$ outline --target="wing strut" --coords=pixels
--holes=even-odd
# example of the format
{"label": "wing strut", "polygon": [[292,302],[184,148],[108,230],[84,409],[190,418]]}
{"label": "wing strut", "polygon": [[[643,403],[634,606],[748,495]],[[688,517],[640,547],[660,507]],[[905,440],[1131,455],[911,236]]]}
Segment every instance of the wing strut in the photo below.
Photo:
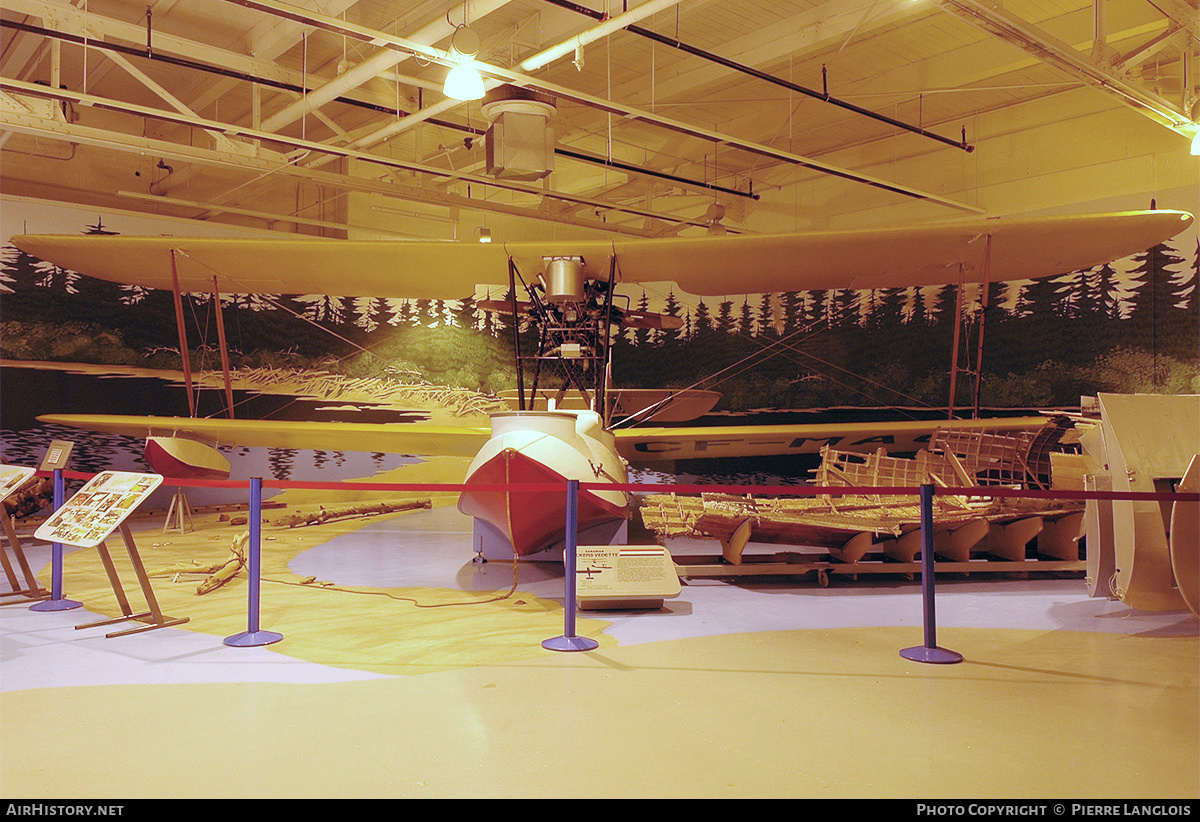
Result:
{"label": "wing strut", "polygon": [[980,399],[982,375],[982,364],[984,345],[984,329],[990,286],[992,247],[992,235],[988,234],[983,269],[983,281],[981,285],[979,332],[977,344],[976,379],[974,401],[974,418],[978,419],[980,415]]}
{"label": "wing strut", "polygon": [[517,271],[514,259],[510,255],[508,259],[509,267],[509,291],[513,324],[514,356],[517,383],[518,399],[518,410],[522,411],[526,410],[522,362],[520,343],[520,315],[518,311],[516,284]]}
{"label": "wing strut", "polygon": [[227,414],[230,419],[234,419],[234,405],[231,381],[229,358],[219,289],[216,276],[213,275],[213,294],[217,324],[218,339],[220,351],[227,408]]}
{"label": "wing strut", "polygon": [[962,263],[959,263],[959,278],[956,286],[956,299],[952,343],[952,355],[949,379],[948,414],[948,419],[954,419],[957,394],[957,378],[959,369],[958,365],[960,353],[960,340],[963,318],[964,280]]}
{"label": "wing strut", "polygon": [[[192,376],[185,320],[182,303],[182,293],[178,275],[176,249],[172,248],[170,252],[170,262],[173,299],[182,368],[189,411],[189,417],[195,418],[197,414],[196,400]],[[212,288],[217,324],[217,329],[223,375],[227,414],[230,419],[234,419],[234,405],[228,349],[217,277],[213,275],[212,280]]]}
{"label": "wing strut", "polygon": [[185,323],[182,305],[182,298],[176,263],[176,251],[172,248],[170,252],[173,297],[179,343],[179,348],[189,409],[189,416],[194,418],[196,414],[196,403],[194,395]]}
{"label": "wing strut", "polygon": [[617,275],[617,256],[615,248],[611,257],[606,297],[606,313],[604,323],[603,351],[596,365],[597,372],[595,381],[596,391],[595,409],[600,415],[605,428],[611,423],[607,389],[611,371],[611,348],[612,342],[613,300]]}
{"label": "wing strut", "polygon": [[988,234],[985,239],[986,243],[983,265],[982,280],[980,287],[980,299],[978,335],[976,342],[976,360],[974,369],[960,366],[960,341],[962,332],[964,293],[963,268],[960,264],[956,300],[952,347],[952,359],[949,378],[948,419],[955,419],[957,404],[957,380],[960,370],[975,378],[972,406],[972,419],[980,418],[980,408],[982,373],[982,363],[984,347],[984,326],[989,299],[992,251],[992,235]]}

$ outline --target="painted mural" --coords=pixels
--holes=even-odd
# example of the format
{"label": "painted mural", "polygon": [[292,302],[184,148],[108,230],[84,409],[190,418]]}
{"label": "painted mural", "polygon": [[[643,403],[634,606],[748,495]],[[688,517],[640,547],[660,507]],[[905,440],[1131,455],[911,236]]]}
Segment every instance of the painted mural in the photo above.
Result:
{"label": "painted mural", "polygon": [[[799,291],[703,299],[663,287],[624,293],[631,306],[679,317],[683,326],[672,330],[626,329],[614,344],[614,382],[621,387],[698,387],[722,392],[721,411],[841,406],[946,407],[949,395],[958,292],[953,287],[870,291]],[[1197,239],[1194,231],[1121,261],[1040,281],[996,284],[985,293],[963,294],[958,362],[981,373],[978,402],[985,407],[1073,406],[1096,392],[1199,393],[1200,306],[1197,288]],[[514,388],[512,318],[479,308],[480,294],[449,301],[357,299],[304,295],[223,295],[221,307],[234,368],[318,369],[334,374],[440,386],[491,395]],[[6,242],[0,262],[0,352],[5,360],[76,362],[178,371],[181,362],[171,295],[94,280],[33,259]],[[5,202],[5,238],[17,233],[165,233],[163,225],[145,226],[145,219],[53,208],[44,213],[21,202]],[[215,310],[211,295],[193,294],[185,302],[193,367],[219,369]],[[955,402],[970,407],[977,386],[973,375],[959,374]],[[190,232],[223,233],[223,226],[190,226]]]}

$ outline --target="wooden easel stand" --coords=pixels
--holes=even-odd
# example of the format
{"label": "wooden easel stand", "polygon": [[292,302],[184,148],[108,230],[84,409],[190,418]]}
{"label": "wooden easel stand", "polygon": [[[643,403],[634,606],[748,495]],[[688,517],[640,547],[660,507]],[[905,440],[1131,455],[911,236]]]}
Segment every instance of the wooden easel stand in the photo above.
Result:
{"label": "wooden easel stand", "polygon": [[10,516],[0,502],[0,520],[5,535],[24,578],[26,587],[22,587],[6,551],[0,545],[0,562],[12,591],[1,593],[0,598],[5,598],[18,596],[28,599],[40,601],[49,598],[50,592],[41,587],[30,567]]}
{"label": "wooden easel stand", "polygon": [[122,523],[119,527],[128,555],[149,610],[141,613],[133,612],[106,544],[103,540],[96,546],[114,594],[121,609],[123,616],[74,626],[78,629],[116,624],[130,620],[148,623],[138,627],[105,634],[108,639],[186,623],[190,619],[166,616],[162,613],[150,583],[148,576],[132,535],[127,524]]}

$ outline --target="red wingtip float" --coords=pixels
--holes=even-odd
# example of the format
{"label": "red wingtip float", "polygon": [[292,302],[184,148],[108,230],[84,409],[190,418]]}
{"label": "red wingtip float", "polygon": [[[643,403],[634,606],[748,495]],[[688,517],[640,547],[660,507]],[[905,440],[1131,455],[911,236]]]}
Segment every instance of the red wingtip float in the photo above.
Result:
{"label": "red wingtip float", "polygon": [[143,457],[154,472],[169,478],[192,480],[224,480],[230,477],[231,463],[218,451],[192,439],[176,437],[148,436]]}

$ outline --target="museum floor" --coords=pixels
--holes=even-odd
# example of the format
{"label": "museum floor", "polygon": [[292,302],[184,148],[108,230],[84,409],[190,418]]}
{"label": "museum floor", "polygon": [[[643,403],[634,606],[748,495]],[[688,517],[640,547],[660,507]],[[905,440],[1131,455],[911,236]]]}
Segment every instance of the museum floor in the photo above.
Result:
{"label": "museum floor", "polygon": [[[1088,596],[1082,579],[946,579],[937,586],[938,644],[965,655],[958,665],[910,663],[898,651],[923,642],[920,583],[899,577],[837,579],[826,589],[806,580],[694,580],[656,612],[580,613],[575,632],[601,642],[594,652],[548,652],[539,643],[563,632],[561,565],[472,562],[470,527],[450,506],[304,530],[265,525],[260,627],[284,634],[276,645],[227,647],[221,639],[247,629],[247,587],[240,577],[212,594],[195,595],[195,576],[156,577],[154,587],[166,614],[190,617],[186,625],[107,639],[104,627],[75,628],[112,612],[112,594],[92,550],[68,552],[63,593],[86,607],[46,613],[15,602],[0,607],[0,791],[6,798],[273,797],[606,797],[1195,798],[1200,795],[1200,629],[1191,613],[1147,614]],[[228,550],[230,526],[202,518],[197,533],[163,536],[160,522],[142,522],[134,534],[148,566]],[[48,585],[48,546],[27,549]]]}

